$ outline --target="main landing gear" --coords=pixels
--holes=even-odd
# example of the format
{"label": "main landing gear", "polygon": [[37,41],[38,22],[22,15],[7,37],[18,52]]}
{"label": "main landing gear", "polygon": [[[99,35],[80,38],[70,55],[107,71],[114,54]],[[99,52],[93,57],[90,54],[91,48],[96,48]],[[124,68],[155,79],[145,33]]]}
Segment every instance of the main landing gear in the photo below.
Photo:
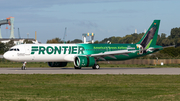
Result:
{"label": "main landing gear", "polygon": [[[95,65],[91,68],[94,69],[100,69],[100,66],[97,64],[93,64]],[[81,67],[74,66],[75,69],[81,69]]]}
{"label": "main landing gear", "polygon": [[26,69],[25,64],[26,66],[26,62],[23,62],[23,64],[21,68],[21,70],[25,70]]}
{"label": "main landing gear", "polygon": [[74,69],[81,69],[81,67],[74,66]]}
{"label": "main landing gear", "polygon": [[93,64],[95,65],[91,68],[94,69],[100,69],[100,66],[97,64]]}

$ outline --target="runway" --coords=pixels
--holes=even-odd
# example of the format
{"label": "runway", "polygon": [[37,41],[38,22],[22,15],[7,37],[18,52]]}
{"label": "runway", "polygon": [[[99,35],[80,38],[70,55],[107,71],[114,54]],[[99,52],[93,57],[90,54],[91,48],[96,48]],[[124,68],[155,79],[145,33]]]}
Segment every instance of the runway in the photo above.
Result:
{"label": "runway", "polygon": [[0,68],[0,74],[148,74],[165,75],[179,75],[180,73],[180,68],[102,68],[98,70],[94,70],[90,68],[75,69],[73,68],[27,68],[26,70],[22,70],[19,68]]}

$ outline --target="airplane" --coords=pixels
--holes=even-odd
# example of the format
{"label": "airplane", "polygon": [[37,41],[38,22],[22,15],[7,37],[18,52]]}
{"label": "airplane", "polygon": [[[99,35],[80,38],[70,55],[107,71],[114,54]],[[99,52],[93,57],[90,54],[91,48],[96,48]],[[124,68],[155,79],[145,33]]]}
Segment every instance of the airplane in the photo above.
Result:
{"label": "airplane", "polygon": [[25,70],[26,68],[25,69],[26,62],[47,62],[50,67],[64,67],[66,66],[68,62],[74,62],[74,68],[77,69],[81,69],[81,67],[92,67],[92,69],[100,69],[100,65],[96,62],[101,61],[113,61],[126,60],[143,56],[156,52],[163,49],[164,47],[156,45],[156,44],[158,33],[160,22],[160,20],[154,20],[153,22],[147,31],[143,36],[140,41],[135,44],[89,44],[85,43],[73,44],[24,44],[18,45],[11,47],[9,51],[5,52],[6,53],[2,56],[6,59],[11,61],[24,62],[22,68],[20,69]]}

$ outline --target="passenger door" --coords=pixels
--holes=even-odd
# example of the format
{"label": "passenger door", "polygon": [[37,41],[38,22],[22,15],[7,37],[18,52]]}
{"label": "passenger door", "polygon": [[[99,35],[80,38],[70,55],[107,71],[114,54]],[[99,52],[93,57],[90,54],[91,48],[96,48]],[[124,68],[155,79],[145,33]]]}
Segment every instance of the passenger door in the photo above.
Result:
{"label": "passenger door", "polygon": [[25,55],[30,55],[30,47],[29,46],[25,46]]}

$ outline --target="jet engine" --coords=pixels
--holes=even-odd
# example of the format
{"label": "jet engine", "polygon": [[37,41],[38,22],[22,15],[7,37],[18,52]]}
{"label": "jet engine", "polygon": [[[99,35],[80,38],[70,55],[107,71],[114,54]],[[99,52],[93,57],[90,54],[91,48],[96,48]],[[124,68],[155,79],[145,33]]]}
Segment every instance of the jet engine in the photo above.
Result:
{"label": "jet engine", "polygon": [[95,61],[94,57],[84,56],[79,56],[75,57],[74,63],[75,67],[90,67],[94,66],[95,62]]}
{"label": "jet engine", "polygon": [[67,62],[48,62],[48,65],[51,67],[65,67],[67,64]]}

